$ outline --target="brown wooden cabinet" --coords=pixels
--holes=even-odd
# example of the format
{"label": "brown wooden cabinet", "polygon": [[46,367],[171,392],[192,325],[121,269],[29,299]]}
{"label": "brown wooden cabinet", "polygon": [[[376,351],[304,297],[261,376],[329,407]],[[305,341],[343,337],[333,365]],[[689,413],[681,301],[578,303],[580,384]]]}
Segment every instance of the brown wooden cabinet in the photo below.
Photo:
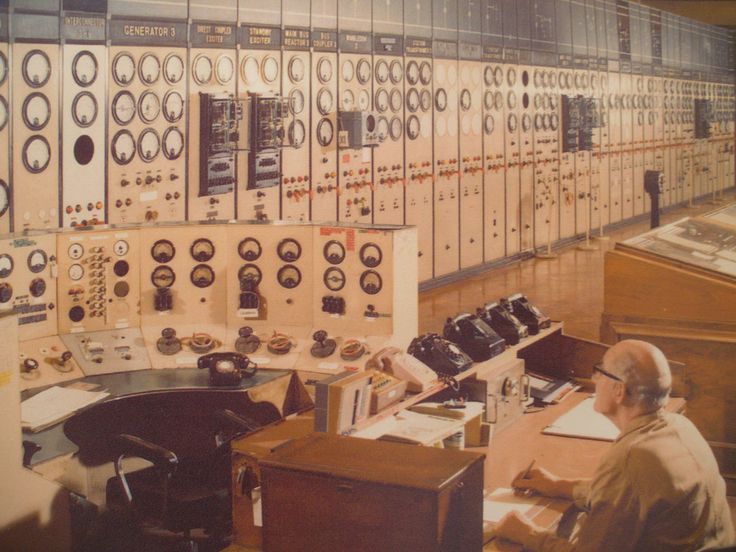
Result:
{"label": "brown wooden cabinet", "polygon": [[291,442],[260,461],[263,493],[263,548],[268,551],[340,550],[361,551],[472,551],[482,549],[483,454],[321,434],[316,434]]}

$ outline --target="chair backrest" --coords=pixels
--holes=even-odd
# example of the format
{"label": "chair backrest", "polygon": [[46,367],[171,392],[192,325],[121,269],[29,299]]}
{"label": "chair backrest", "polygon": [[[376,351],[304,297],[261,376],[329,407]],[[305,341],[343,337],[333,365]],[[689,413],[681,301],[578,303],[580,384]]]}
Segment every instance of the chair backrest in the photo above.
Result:
{"label": "chair backrest", "polygon": [[254,403],[243,390],[209,389],[193,389],[146,392],[117,397],[92,405],[77,413],[64,423],[64,433],[79,449],[78,456],[83,465],[94,466],[114,460],[120,452],[116,436],[125,433],[140,437],[174,452],[181,458],[203,457],[212,453],[216,447],[214,436],[218,429],[215,414],[218,410],[228,409],[265,425],[281,418],[278,409],[269,402]]}

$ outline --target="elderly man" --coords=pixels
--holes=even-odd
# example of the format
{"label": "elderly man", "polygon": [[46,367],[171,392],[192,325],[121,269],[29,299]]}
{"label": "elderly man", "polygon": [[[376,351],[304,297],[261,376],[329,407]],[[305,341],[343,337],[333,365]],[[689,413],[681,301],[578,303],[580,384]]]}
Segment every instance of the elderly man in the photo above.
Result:
{"label": "elderly man", "polygon": [[516,488],[548,496],[572,499],[587,512],[573,541],[560,538],[514,513],[506,515],[495,528],[495,536],[522,543],[527,550],[546,551],[693,551],[733,545],[736,541],[725,491],[725,484],[709,446],[691,422],[681,415],[664,411],[671,387],[671,376],[668,364],[662,352],[651,344],[635,340],[625,340],[610,348],[603,357],[602,363],[594,367],[595,409],[606,416],[622,431],[604,457],[591,480],[569,480],[560,478],[539,467],[517,477],[511,484]]}

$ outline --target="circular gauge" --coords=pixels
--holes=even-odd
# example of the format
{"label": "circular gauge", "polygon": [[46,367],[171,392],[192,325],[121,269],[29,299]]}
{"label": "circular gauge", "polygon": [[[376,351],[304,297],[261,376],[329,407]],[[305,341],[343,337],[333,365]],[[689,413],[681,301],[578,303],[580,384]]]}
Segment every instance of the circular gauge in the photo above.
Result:
{"label": "circular gauge", "polygon": [[332,110],[333,106],[333,96],[331,91],[328,88],[324,87],[320,89],[317,95],[317,106],[319,111],[322,115],[326,115]]}
{"label": "circular gauge", "polygon": [[332,141],[334,133],[334,129],[333,124],[330,120],[325,118],[321,120],[318,124],[316,131],[317,135],[317,139],[320,145],[324,147],[328,146]]}
{"label": "circular gauge", "polygon": [[46,283],[43,279],[39,278],[34,278],[31,282],[29,286],[29,290],[30,294],[34,297],[41,297],[45,293],[46,289]]}
{"label": "circular gauge", "polygon": [[364,266],[370,268],[374,268],[380,265],[382,261],[382,250],[378,245],[372,242],[368,242],[362,246],[359,252],[359,257]]}
{"label": "circular gauge", "polygon": [[575,74],[574,77],[574,84],[576,88],[582,88],[582,75],[580,74]]}
{"label": "circular gauge", "polygon": [[27,265],[29,269],[32,273],[39,273],[45,269],[48,263],[48,258],[46,254],[43,250],[39,249],[35,249],[28,254],[27,261]]}
{"label": "circular gauge", "polygon": [[494,82],[493,77],[493,69],[491,66],[487,66],[484,68],[483,75],[483,79],[486,86],[492,86]]}
{"label": "circular gauge", "polygon": [[239,269],[238,274],[238,279],[240,283],[247,282],[252,282],[252,287],[255,288],[259,285],[262,279],[262,273],[259,267],[254,264],[249,263],[244,265]]}
{"label": "circular gauge", "polygon": [[258,259],[262,253],[262,248],[260,243],[257,239],[250,237],[245,237],[238,245],[238,254],[243,260],[252,262]]}
{"label": "circular gauge", "polygon": [[72,63],[72,75],[75,81],[79,86],[86,87],[90,85],[96,80],[98,68],[97,60],[91,52],[85,50],[76,54]]}
{"label": "circular gauge", "polygon": [[153,271],[151,275],[151,283],[157,288],[166,288],[170,287],[174,284],[176,277],[175,273],[171,267],[167,266],[157,266]]}
{"label": "circular gauge", "polygon": [[643,112],[638,112],[637,117],[637,124],[640,126],[642,126],[644,122],[644,116]]}
{"label": "circular gauge", "polygon": [[534,117],[534,127],[535,131],[541,131],[543,128],[543,118],[541,114],[537,112]]}
{"label": "circular gauge", "polygon": [[300,284],[302,277],[300,270],[295,265],[287,264],[280,268],[277,274],[277,280],[280,285],[285,288],[290,289],[296,288]]}
{"label": "circular gauge", "polygon": [[354,66],[351,60],[345,60],[341,67],[341,74],[343,81],[348,82],[352,81],[354,76],[355,72]]}
{"label": "circular gauge", "polygon": [[499,110],[503,109],[503,96],[501,92],[497,90],[494,94],[494,104],[496,109]]}
{"label": "circular gauge", "polygon": [[387,111],[389,107],[389,96],[387,90],[384,88],[380,88],[376,91],[375,98],[375,107],[378,112],[383,113]]}
{"label": "circular gauge", "polygon": [[411,140],[415,140],[419,135],[421,127],[419,119],[416,115],[412,115],[407,119],[406,128],[407,135]]}
{"label": "circular gauge", "polygon": [[371,66],[369,61],[365,58],[361,58],[358,62],[356,68],[357,79],[360,84],[366,84],[370,80],[371,74]]}
{"label": "circular gauge", "polygon": [[466,111],[470,109],[472,101],[471,92],[467,89],[463,89],[460,96],[460,106],[463,111]]}
{"label": "circular gauge", "polygon": [[559,122],[559,118],[557,114],[552,114],[550,117],[550,129],[554,131],[558,130]]}
{"label": "circular gauge", "polygon": [[320,82],[324,84],[331,80],[333,72],[332,62],[327,58],[323,57],[318,61],[317,68],[317,77]]}
{"label": "circular gauge", "polygon": [[182,79],[185,68],[183,60],[179,55],[173,53],[166,56],[163,65],[163,74],[166,81],[170,84],[176,84]]}
{"label": "circular gauge", "polygon": [[376,133],[380,142],[383,142],[389,134],[389,127],[388,120],[383,115],[377,119],[376,128]]}
{"label": "circular gauge", "polygon": [[264,81],[268,83],[272,83],[278,78],[279,74],[279,66],[277,61],[273,56],[268,56],[263,59],[261,69],[262,76]]}
{"label": "circular gauge", "polygon": [[38,88],[44,86],[48,81],[51,75],[51,64],[47,55],[42,50],[34,49],[27,53],[24,58],[22,65],[22,71],[23,77],[27,84],[34,88]]}
{"label": "circular gauge", "polygon": [[420,94],[420,106],[423,112],[430,111],[432,102],[431,92],[427,89],[423,89]]}
{"label": "circular gauge", "polygon": [[547,75],[546,79],[548,83],[551,88],[555,88],[557,85],[557,73],[554,71],[550,71]]}
{"label": "circular gauge", "polygon": [[4,129],[7,124],[8,118],[8,106],[6,101],[4,97],[0,96],[0,132]]}
{"label": "circular gauge", "polygon": [[277,249],[277,253],[280,259],[285,262],[293,262],[299,259],[302,253],[302,248],[298,241],[292,238],[285,238],[279,242]]}
{"label": "circular gauge", "polygon": [[250,84],[252,85],[257,83],[259,79],[259,66],[258,62],[254,57],[248,56],[242,61],[241,66],[241,76],[246,84]]}
{"label": "circular gauge", "polygon": [[10,197],[9,186],[4,180],[0,179],[0,216],[5,214],[9,208],[10,202]]}
{"label": "circular gauge", "polygon": [[407,79],[408,83],[413,86],[417,84],[419,81],[420,72],[418,63],[415,61],[410,61],[407,65],[407,71],[406,69]]}
{"label": "circular gauge", "polygon": [[141,158],[145,162],[151,162],[157,157],[160,151],[160,139],[158,133],[152,128],[147,128],[139,135],[138,142],[138,152]]}
{"label": "circular gauge", "polygon": [[493,70],[493,82],[496,87],[500,87],[502,85],[503,81],[503,71],[500,66],[496,66]]}
{"label": "circular gauge", "polygon": [[397,117],[393,117],[390,122],[389,129],[389,134],[392,140],[396,141],[400,139],[402,135],[403,130],[403,126],[401,120]]}
{"label": "circular gauge", "polygon": [[184,100],[180,93],[174,90],[172,90],[165,95],[163,101],[163,114],[167,121],[173,123],[178,121],[182,118],[184,109]]}
{"label": "circular gauge", "polygon": [[517,74],[515,69],[510,67],[507,71],[507,82],[509,86],[514,86],[516,82],[517,78]]}
{"label": "circular gauge", "polygon": [[370,109],[370,93],[367,89],[363,89],[359,91],[358,98],[358,106],[361,111],[366,111]]}
{"label": "circular gauge", "polygon": [[400,91],[396,88],[391,90],[390,97],[390,101],[389,101],[392,112],[396,113],[400,111],[402,104],[402,96]]}
{"label": "circular gauge", "polygon": [[25,168],[32,173],[40,173],[46,169],[50,161],[51,156],[51,152],[49,144],[45,137],[39,135],[35,135],[28,139],[23,148],[22,153],[22,157]]}
{"label": "circular gauge", "polygon": [[9,255],[4,253],[0,255],[0,278],[7,278],[12,273],[14,266],[13,258]]}
{"label": "circular gauge", "polygon": [[432,77],[432,68],[428,61],[423,61],[420,66],[420,80],[424,86],[428,86],[430,84]]}
{"label": "circular gauge", "polygon": [[511,113],[508,117],[507,122],[507,127],[510,132],[514,132],[517,130],[518,124],[518,120],[516,115]]}
{"label": "circular gauge", "polygon": [[175,257],[176,250],[172,242],[162,238],[154,243],[151,249],[151,255],[154,260],[159,263],[168,263]]}
{"label": "circular gauge", "polygon": [[82,257],[84,253],[84,248],[82,244],[76,243],[72,243],[68,249],[68,256],[73,260],[77,260]]}
{"label": "circular gauge", "polygon": [[161,65],[159,59],[155,54],[148,52],[142,56],[139,62],[139,76],[142,82],[148,85],[154,84],[159,78],[161,69]]}
{"label": "circular gauge", "polygon": [[203,238],[199,238],[194,241],[190,247],[190,253],[193,259],[201,263],[209,261],[215,255],[215,248],[213,243],[209,239]]}
{"label": "circular gauge", "polygon": [[228,55],[225,54],[218,57],[215,63],[215,77],[219,84],[223,85],[229,83],[233,78],[235,71],[234,60]]}
{"label": "circular gauge", "polygon": [[531,130],[532,124],[532,120],[531,116],[527,113],[522,114],[522,130],[525,132],[529,132],[527,131]]}
{"label": "circular gauge", "polygon": [[406,106],[408,110],[412,113],[416,112],[419,107],[420,103],[420,98],[419,93],[416,88],[410,88],[406,95]]}
{"label": "circular gauge", "polygon": [[372,295],[378,294],[382,288],[382,278],[378,272],[371,270],[366,270],[361,274],[360,281],[360,288],[366,293]]}
{"label": "circular gauge", "polygon": [[124,240],[117,240],[113,247],[113,250],[117,256],[123,256],[127,254],[129,250],[129,243]]}
{"label": "circular gauge", "polygon": [[447,93],[443,88],[439,88],[435,94],[435,106],[436,110],[442,112],[447,108]]}
{"label": "circular gauge", "polygon": [[112,104],[112,114],[115,121],[122,126],[126,125],[132,121],[136,113],[136,103],[133,95],[127,91],[120,91],[114,98]]}
{"label": "circular gauge", "polygon": [[135,155],[136,147],[135,141],[131,133],[126,130],[120,130],[113,138],[111,145],[112,156],[117,163],[123,165],[127,164],[132,160]]}
{"label": "circular gauge", "polygon": [[[212,61],[206,55],[200,54],[194,60],[192,65],[193,77],[197,84],[202,85],[209,83],[212,77],[213,71]],[[251,58],[246,58],[246,62]]]}
{"label": "circular gauge", "polygon": [[167,159],[172,160],[179,158],[184,148],[184,139],[183,135],[179,129],[175,127],[170,127],[164,132],[162,141],[163,153]]}
{"label": "circular gauge", "polygon": [[542,77],[544,73],[543,72],[538,70],[534,70],[533,77],[533,82],[535,87],[537,88],[541,88],[542,86]]}
{"label": "circular gauge", "polygon": [[486,134],[490,135],[494,131],[495,125],[495,121],[492,115],[491,116],[490,114],[485,116],[484,123],[484,130]]}
{"label": "circular gauge", "polygon": [[543,98],[542,94],[536,93],[535,93],[533,97],[533,103],[535,110],[539,110],[542,109]]}
{"label": "circular gauge", "polygon": [[112,70],[113,78],[118,85],[125,86],[132,82],[135,75],[135,62],[131,54],[127,52],[121,52],[115,56],[112,65]]}
{"label": "circular gauge", "polygon": [[[546,113],[542,115],[542,127],[544,131],[550,130],[551,126],[551,116]],[[535,123],[536,125],[536,120]]]}
{"label": "circular gauge", "polygon": [[329,240],[323,248],[323,256],[330,264],[337,265],[343,262],[346,256],[346,250],[343,244],[336,240]]}
{"label": "circular gauge", "polygon": [[354,93],[350,90],[345,90],[342,95],[342,100],[343,110],[347,111],[352,110],[355,102]]}
{"label": "circular gauge", "polygon": [[76,124],[81,127],[88,127],[92,125],[96,119],[98,106],[95,98],[90,92],[84,91],[77,95],[74,100],[72,106],[72,112],[73,118]]}
{"label": "circular gauge", "polygon": [[79,264],[72,264],[68,270],[68,277],[73,281],[79,281],[83,277],[85,272],[83,267]]}
{"label": "circular gauge", "polygon": [[305,65],[303,60],[299,57],[295,56],[290,61],[288,65],[288,72],[289,78],[292,83],[296,83],[300,82],[304,79],[305,73]]}
{"label": "circular gauge", "polygon": [[290,145],[296,148],[300,148],[304,144],[306,133],[304,125],[302,121],[298,120],[294,120],[289,126],[288,131],[288,136]]}
{"label": "circular gauge", "polygon": [[554,97],[550,95],[546,94],[545,93],[542,97],[542,107],[544,110],[557,108],[556,107],[556,102],[554,106],[553,105]]}
{"label": "circular gauge", "polygon": [[509,109],[513,109],[516,107],[517,103],[517,99],[516,95],[514,91],[509,91],[507,95],[507,105]]}
{"label": "circular gauge", "polygon": [[160,100],[154,92],[149,90],[143,93],[139,98],[138,107],[139,114],[142,120],[147,123],[152,123],[159,115],[161,108]]}
{"label": "circular gauge", "polygon": [[344,272],[338,267],[330,267],[324,272],[323,281],[325,285],[329,290],[334,292],[339,291],[345,287],[346,279]]}
{"label": "circular gauge", "polygon": [[305,102],[304,96],[301,90],[294,88],[289,94],[289,107],[290,111],[294,114],[298,114],[302,112],[304,108]]}
{"label": "circular gauge", "polygon": [[51,112],[51,107],[49,101],[46,96],[38,92],[34,92],[26,97],[23,103],[22,114],[26,126],[32,130],[42,130],[50,120]]}
{"label": "circular gauge", "polygon": [[0,52],[0,86],[4,83],[8,73],[8,65],[7,58],[3,52]]}
{"label": "circular gauge", "polygon": [[384,60],[379,60],[375,68],[375,73],[377,82],[381,84],[385,84],[389,78],[389,68],[388,63]]}
{"label": "circular gauge", "polygon": [[395,60],[391,62],[390,69],[390,76],[392,83],[396,84],[400,83],[403,77],[403,67],[400,61]]}

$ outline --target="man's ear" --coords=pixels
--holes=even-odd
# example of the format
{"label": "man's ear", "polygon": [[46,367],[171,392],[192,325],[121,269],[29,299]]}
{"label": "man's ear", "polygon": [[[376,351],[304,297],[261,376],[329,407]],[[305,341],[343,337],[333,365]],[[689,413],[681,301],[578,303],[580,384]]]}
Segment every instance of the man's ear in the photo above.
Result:
{"label": "man's ear", "polygon": [[614,386],[613,395],[616,404],[623,404],[625,401],[627,396],[625,383],[616,381]]}

